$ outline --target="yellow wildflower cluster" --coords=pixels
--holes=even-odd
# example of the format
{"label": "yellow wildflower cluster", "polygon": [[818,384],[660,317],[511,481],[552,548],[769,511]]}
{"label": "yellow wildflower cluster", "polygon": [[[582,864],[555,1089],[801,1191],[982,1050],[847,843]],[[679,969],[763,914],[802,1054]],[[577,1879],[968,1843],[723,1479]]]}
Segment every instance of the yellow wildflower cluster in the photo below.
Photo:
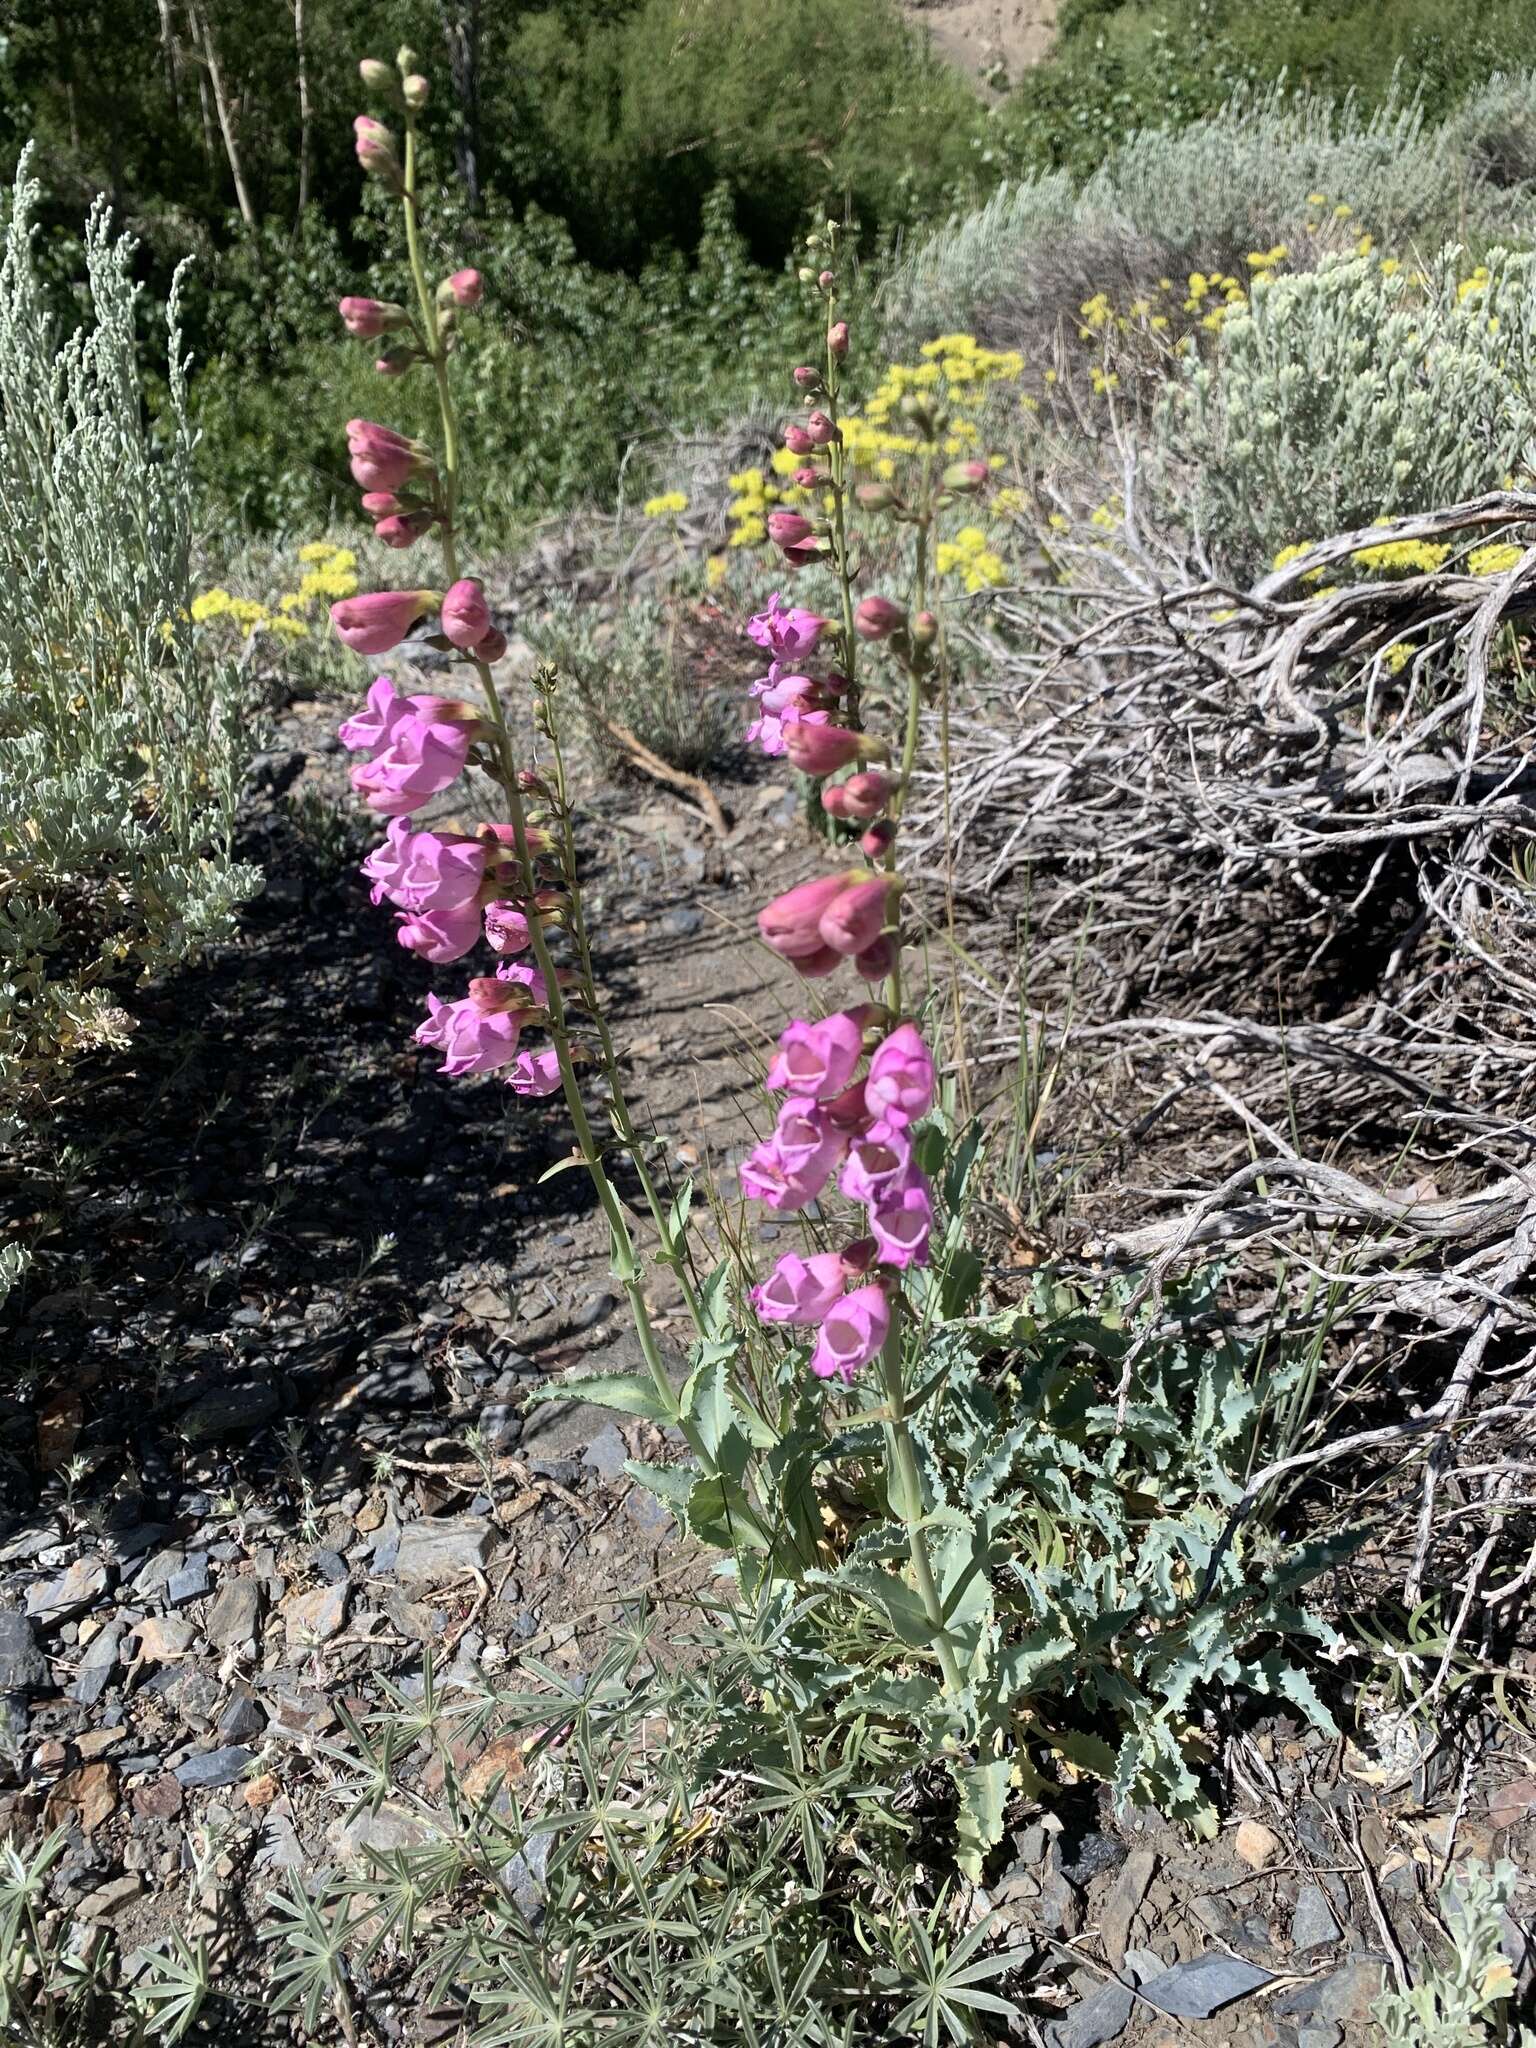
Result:
{"label": "yellow wildflower cluster", "polygon": [[216,586],[196,596],[189,609],[194,625],[226,620],[248,638],[262,632],[292,641],[308,637],[311,629],[303,615],[320,603],[337,602],[357,594],[356,554],[327,542],[312,542],[298,550],[298,560],[307,567],[295,590],[282,593],[271,606]]}
{"label": "yellow wildflower cluster", "polygon": [[689,501],[687,494],[677,489],[651,497],[645,501],[642,508],[643,516],[649,519],[663,518],[682,514],[688,509]]}
{"label": "yellow wildflower cluster", "polygon": [[935,552],[935,565],[939,575],[961,574],[967,592],[973,593],[1002,584],[1006,579],[1006,566],[1002,558],[989,547],[987,535],[978,526],[968,526],[959,530],[950,541],[940,541]]}
{"label": "yellow wildflower cluster", "polygon": [[1442,566],[1452,551],[1450,545],[1411,540],[1401,540],[1373,545],[1353,552],[1352,559],[1355,564],[1369,572],[1392,573],[1430,573]]}
{"label": "yellow wildflower cluster", "polygon": [[1486,293],[1492,281],[1491,271],[1486,264],[1478,264],[1471,274],[1459,282],[1457,288],[1458,301],[1464,303],[1469,297]]}
{"label": "yellow wildflower cluster", "polygon": [[1480,577],[1506,573],[1515,567],[1524,552],[1517,544],[1507,542],[1490,544],[1472,550],[1467,557],[1467,568],[1470,574]]}
{"label": "yellow wildflower cluster", "polygon": [[780,492],[770,484],[761,468],[754,467],[729,476],[728,484],[733,495],[727,507],[728,516],[734,523],[728,538],[730,547],[749,547],[763,542],[767,535],[766,518],[769,507],[780,500]]}

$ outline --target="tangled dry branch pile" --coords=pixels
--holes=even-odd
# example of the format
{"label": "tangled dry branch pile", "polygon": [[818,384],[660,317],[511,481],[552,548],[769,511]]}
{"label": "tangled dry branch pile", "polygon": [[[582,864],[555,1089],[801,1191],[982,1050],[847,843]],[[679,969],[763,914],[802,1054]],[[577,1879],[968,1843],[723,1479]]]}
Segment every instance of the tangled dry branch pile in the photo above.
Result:
{"label": "tangled dry branch pile", "polygon": [[[1338,1334],[1391,1418],[1365,1440],[1429,1443],[1406,1591],[1422,1586],[1435,1503],[1454,1455],[1495,1427],[1505,1448],[1479,1490],[1488,1542],[1457,1597],[1468,1606],[1492,1558],[1536,1387],[1536,1314],[1522,1294],[1536,1258],[1536,779],[1523,623],[1536,608],[1536,496],[1513,489],[1326,539],[1244,591],[1139,509],[1136,466],[1128,459],[1118,528],[1041,526],[1039,582],[1005,596],[972,635],[991,691],[1003,679],[1012,704],[953,724],[952,871],[984,878],[973,900],[974,994],[997,1062],[1017,1059],[1021,1017],[1057,1092],[1058,1186],[1073,1186],[1083,1249],[1149,1264],[1150,1289],[1190,1254],[1214,1248],[1349,1300]],[[922,846],[931,878],[946,867],[937,785],[925,792]],[[1432,573],[1382,575],[1360,569],[1426,557],[1425,542],[1445,559]],[[1510,1601],[1536,1573],[1535,1561],[1492,1590]]]}

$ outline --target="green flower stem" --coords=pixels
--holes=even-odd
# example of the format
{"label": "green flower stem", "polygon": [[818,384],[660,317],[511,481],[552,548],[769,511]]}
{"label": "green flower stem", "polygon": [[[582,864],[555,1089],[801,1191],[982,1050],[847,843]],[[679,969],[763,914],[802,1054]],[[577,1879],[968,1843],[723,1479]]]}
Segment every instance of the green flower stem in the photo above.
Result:
{"label": "green flower stem", "polygon": [[964,1679],[945,1625],[942,1602],[933,1571],[926,1532],[921,1525],[925,1507],[914,1441],[906,1415],[902,1352],[901,1302],[898,1297],[890,1331],[879,1360],[890,1414],[886,1427],[896,1485],[887,1484],[905,1528],[916,1588],[933,1633],[933,1645],[941,1667],[946,1692],[958,1693],[964,1689]]}
{"label": "green flower stem", "polygon": [[[707,1472],[714,1468],[690,1426],[683,1419],[678,1398],[665,1369],[644,1298],[639,1263],[622,1206],[608,1176],[589,1121],[572,1060],[565,1005],[541,919],[534,904],[536,882],[513,750],[504,710],[489,665],[477,656],[472,659],[493,716],[493,743],[529,907],[528,922],[536,964],[546,984],[549,1027],[560,1068],[563,1092],[581,1154],[609,1228],[613,1271],[629,1304],[641,1352],[666,1419],[679,1428]],[[457,419],[447,372],[447,348],[438,330],[421,248],[416,197],[415,122],[407,112],[404,175],[404,209],[409,263],[431,348],[443,437],[444,522],[439,530],[447,583],[458,580],[455,520],[457,505]]]}
{"label": "green flower stem", "polygon": [[[858,641],[854,626],[854,609],[846,519],[847,461],[845,448],[840,436],[828,446],[828,467],[832,500],[832,555],[840,593],[846,682],[846,719],[849,730],[861,730],[861,702],[857,673]],[[828,335],[825,347],[825,410],[835,426],[839,421],[840,365],[831,345],[830,330],[835,321],[836,292],[824,294],[823,303]]]}

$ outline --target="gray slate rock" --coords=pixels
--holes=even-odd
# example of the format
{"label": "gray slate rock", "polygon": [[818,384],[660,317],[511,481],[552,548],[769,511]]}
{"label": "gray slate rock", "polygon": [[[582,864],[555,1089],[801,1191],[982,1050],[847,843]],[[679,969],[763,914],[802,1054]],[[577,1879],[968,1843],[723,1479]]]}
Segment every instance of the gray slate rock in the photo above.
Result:
{"label": "gray slate rock", "polygon": [[10,1609],[0,1609],[0,1693],[38,1692],[49,1688],[50,1670],[46,1659],[37,1645],[32,1624],[25,1615]]}
{"label": "gray slate rock", "polygon": [[174,1775],[182,1787],[203,1789],[223,1787],[236,1783],[245,1775],[253,1760],[254,1751],[243,1745],[230,1745],[191,1755],[175,1768]]}
{"label": "gray slate rock", "polygon": [[1292,1947],[1301,1952],[1337,1941],[1342,1932],[1326,1894],[1320,1885],[1309,1883],[1300,1888],[1293,1917],[1291,1932]]}
{"label": "gray slate rock", "polygon": [[480,1412],[477,1427],[488,1448],[494,1451],[508,1449],[516,1444],[521,1434],[521,1417],[508,1401],[500,1400],[487,1404]]}
{"label": "gray slate rock", "polygon": [[1201,2020],[1272,1981],[1271,1973],[1249,1963],[1214,1951],[1177,1965],[1142,1985],[1142,1995],[1165,2014]]}
{"label": "gray slate rock", "polygon": [[120,1659],[120,1647],[124,1631],[122,1624],[113,1621],[104,1627],[91,1640],[78,1664],[75,1677],[68,1690],[68,1696],[78,1703],[89,1706],[96,1704],[116,1670]]}
{"label": "gray slate rock", "polygon": [[178,1606],[206,1596],[211,1589],[207,1552],[198,1551],[188,1554],[184,1565],[169,1578],[166,1588],[166,1598],[169,1605]]}
{"label": "gray slate rock", "polygon": [[87,1609],[106,1592],[109,1581],[108,1568],[97,1559],[80,1558],[54,1579],[32,1587],[27,1595],[26,1610],[28,1616],[50,1626],[76,1616]]}
{"label": "gray slate rock", "polygon": [[267,1381],[256,1381],[208,1391],[193,1401],[181,1416],[179,1426],[183,1435],[194,1441],[215,1441],[254,1430],[272,1418],[278,1411],[279,1399],[275,1385]]}
{"label": "gray slate rock", "polygon": [[1118,2038],[1130,2021],[1135,2001],[1132,1990],[1121,1983],[1106,1982],[1057,2021],[1046,2027],[1044,2033],[1048,2048],[1097,2048]]}
{"label": "gray slate rock", "polygon": [[630,1453],[616,1425],[610,1423],[601,1429],[582,1453],[580,1461],[583,1466],[598,1473],[603,1480],[614,1481],[624,1476],[624,1467]]}
{"label": "gray slate rock", "polygon": [[261,1585],[254,1577],[225,1577],[207,1612],[204,1627],[208,1640],[214,1647],[222,1649],[252,1641],[259,1632],[262,1607]]}
{"label": "gray slate rock", "polygon": [[496,1532],[492,1524],[483,1517],[463,1515],[410,1522],[401,1529],[393,1573],[407,1587],[429,1588],[468,1575],[471,1569],[484,1569],[495,1549]]}

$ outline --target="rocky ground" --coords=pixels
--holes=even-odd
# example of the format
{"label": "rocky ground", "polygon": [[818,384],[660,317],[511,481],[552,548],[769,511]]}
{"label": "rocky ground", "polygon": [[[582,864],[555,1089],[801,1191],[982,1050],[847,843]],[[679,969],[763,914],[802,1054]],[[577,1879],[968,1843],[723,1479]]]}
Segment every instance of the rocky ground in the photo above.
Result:
{"label": "rocky ground", "polygon": [[937,52],[990,88],[1001,93],[1018,80],[1021,72],[1047,55],[1053,42],[1059,0],[905,0],[904,11],[915,28],[929,36]]}
{"label": "rocky ground", "polygon": [[[399,1810],[350,1819],[341,1800],[351,1713],[422,1686],[427,1656],[450,1689],[538,1657],[574,1677],[589,1668],[626,1600],[685,1604],[703,1573],[622,1461],[667,1454],[659,1433],[566,1399],[527,1409],[530,1389],[623,1358],[628,1343],[585,1177],[548,1171],[569,1153],[561,1106],[513,1100],[494,1081],[446,1083],[410,1038],[431,973],[393,947],[354,870],[364,839],[342,796],[332,706],[291,704],[255,774],[245,831],[270,880],[235,937],[194,970],[136,994],[132,1052],[97,1063],[65,1112],[61,1153],[12,1176],[5,1206],[39,1241],[38,1267],[4,1342],[13,1400],[0,1427],[0,1835],[64,1831],[47,1904],[50,1939],[105,1927],[126,1954],[176,1928],[221,1942],[234,1971],[284,1879],[410,1838]],[[1510,1733],[1474,1780],[1396,1754],[1385,1723],[1366,1747],[1330,1747],[1279,1719],[1235,1742],[1230,1823],[1210,1846],[1088,1796],[1021,1829],[989,1898],[1037,1958],[1039,2036],[1059,2048],[1222,2041],[1236,2048],[1322,2048],[1375,2038],[1364,2016],[1383,1976],[1419,1951],[1445,1863],[1468,1848],[1531,1863],[1536,1795],[1528,1744]],[[747,908],[807,856],[793,791],[762,776],[718,784],[734,828],[724,842],[689,809],[640,785],[592,781],[581,813],[593,913],[616,1023],[671,1171],[726,1169],[750,1141],[750,1054],[781,1016],[782,981],[742,931]],[[368,2038],[426,2042],[443,2032],[381,1993]],[[483,1779],[499,1758],[491,1729],[463,1758]],[[419,1757],[404,1758],[401,1784],[435,1797]],[[1507,1947],[1525,1972],[1524,1934],[1510,1921]]]}

